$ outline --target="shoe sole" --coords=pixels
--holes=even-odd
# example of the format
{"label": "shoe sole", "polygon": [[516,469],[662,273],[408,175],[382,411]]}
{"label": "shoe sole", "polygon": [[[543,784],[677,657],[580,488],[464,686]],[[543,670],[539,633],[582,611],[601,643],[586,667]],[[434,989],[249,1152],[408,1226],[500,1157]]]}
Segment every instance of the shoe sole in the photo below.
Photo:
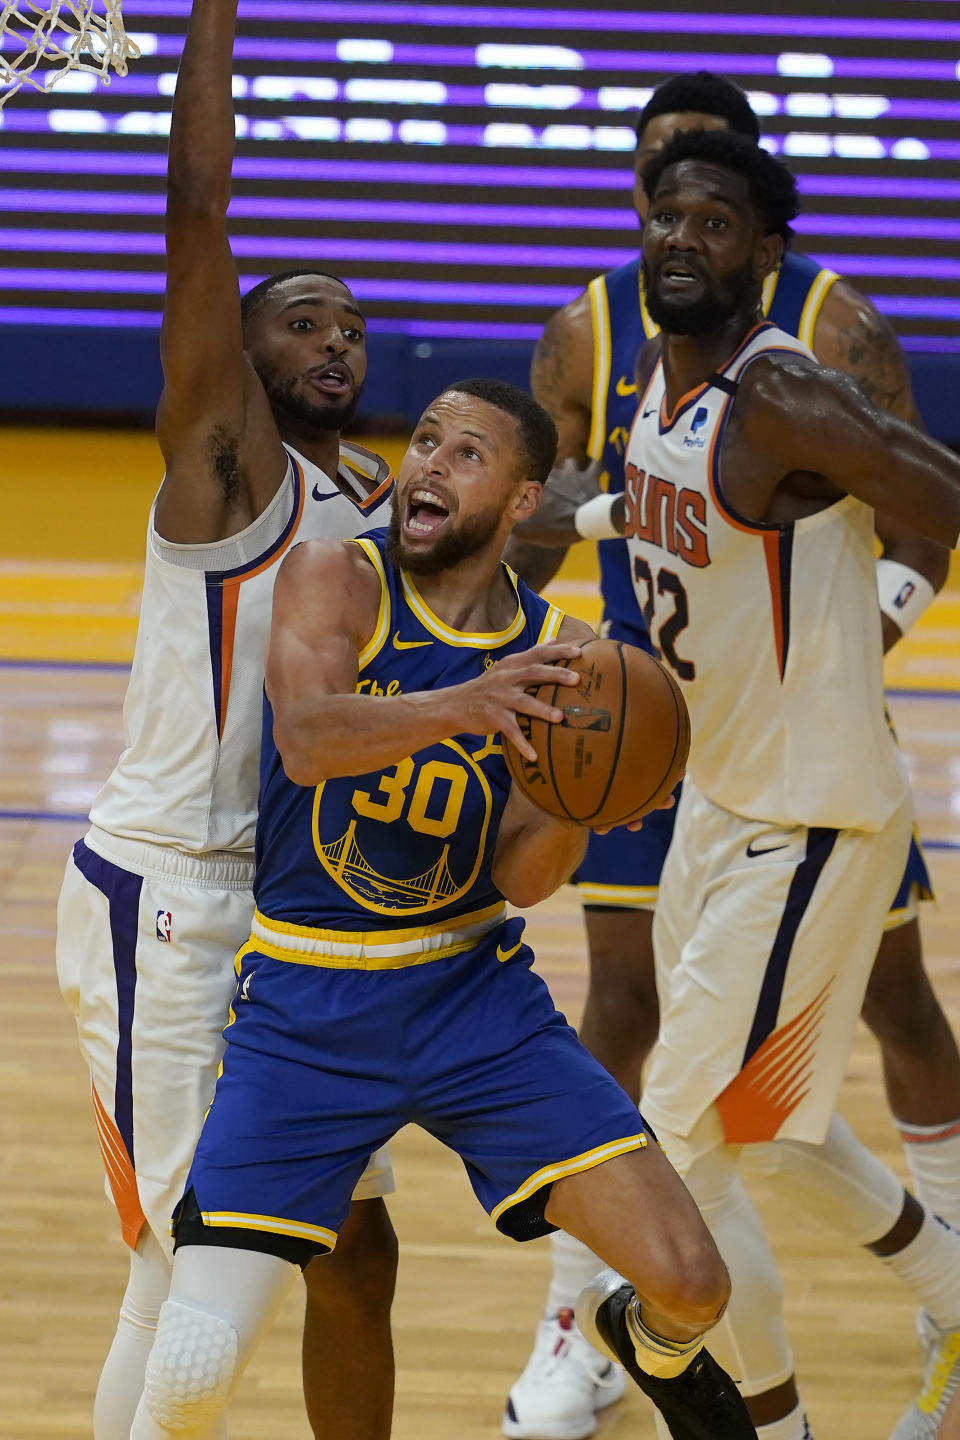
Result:
{"label": "shoe sole", "polygon": [[575,1318],[582,1335],[594,1349],[621,1364],[623,1360],[610,1346],[597,1327],[596,1316],[601,1306],[627,1283],[621,1275],[609,1268],[598,1273],[580,1293],[575,1306]]}
{"label": "shoe sole", "polygon": [[501,1427],[502,1433],[511,1440],[587,1440],[597,1430],[595,1418],[588,1429],[551,1426],[528,1427],[519,1422],[514,1422],[504,1417]]}

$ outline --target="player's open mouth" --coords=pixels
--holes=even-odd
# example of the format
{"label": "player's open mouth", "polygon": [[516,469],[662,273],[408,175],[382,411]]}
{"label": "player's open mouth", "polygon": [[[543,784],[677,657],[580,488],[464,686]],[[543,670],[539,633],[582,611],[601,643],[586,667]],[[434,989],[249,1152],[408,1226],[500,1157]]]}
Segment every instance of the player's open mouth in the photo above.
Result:
{"label": "player's open mouth", "polygon": [[660,283],[670,288],[684,288],[700,282],[702,276],[689,266],[676,262],[670,262],[660,267]]}
{"label": "player's open mouth", "polygon": [[437,530],[448,518],[449,510],[445,501],[432,489],[420,486],[412,490],[405,506],[404,527],[408,534],[426,536]]}
{"label": "player's open mouth", "polygon": [[325,394],[341,396],[349,392],[352,388],[352,376],[348,367],[340,362],[334,362],[324,367],[319,367],[309,372],[308,379],[313,386]]}

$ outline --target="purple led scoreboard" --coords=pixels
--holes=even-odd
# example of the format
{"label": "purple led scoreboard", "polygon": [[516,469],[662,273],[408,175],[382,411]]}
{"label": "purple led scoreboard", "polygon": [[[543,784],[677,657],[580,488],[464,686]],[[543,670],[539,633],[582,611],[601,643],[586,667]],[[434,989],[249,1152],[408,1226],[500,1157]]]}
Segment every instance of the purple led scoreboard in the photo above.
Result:
{"label": "purple led scoreboard", "polygon": [[[235,87],[238,145],[231,227],[243,284],[299,263],[315,264],[348,278],[377,330],[426,337],[533,339],[552,310],[574,296],[592,275],[620,264],[636,250],[636,224],[630,206],[634,116],[658,80],[705,66],[733,76],[749,92],[769,147],[787,158],[800,178],[804,206],[796,244],[855,280],[889,314],[909,349],[960,353],[960,9],[950,0],[855,4],[804,0],[780,8],[749,0],[658,8],[632,5],[448,5],[356,0],[241,0]],[[162,218],[166,131],[188,0],[129,0],[124,13],[144,56],[107,89],[83,74],[43,96],[25,90],[0,111],[0,324],[156,327],[163,290]]]}

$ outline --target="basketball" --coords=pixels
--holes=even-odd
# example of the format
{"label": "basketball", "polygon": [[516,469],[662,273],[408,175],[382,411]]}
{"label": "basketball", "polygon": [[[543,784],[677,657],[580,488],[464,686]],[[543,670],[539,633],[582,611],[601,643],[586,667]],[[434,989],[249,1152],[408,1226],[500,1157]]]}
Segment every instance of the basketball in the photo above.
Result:
{"label": "basketball", "polygon": [[681,691],[669,672],[650,655],[636,647],[610,640],[585,641],[580,658],[563,663],[582,677],[578,687],[546,683],[529,692],[563,711],[563,720],[551,722],[518,714],[518,723],[538,754],[537,762],[528,761],[505,738],[504,753],[513,781],[535,805],[552,815],[594,828],[624,824],[637,820],[663,802],[683,775],[690,744],[690,720]]}

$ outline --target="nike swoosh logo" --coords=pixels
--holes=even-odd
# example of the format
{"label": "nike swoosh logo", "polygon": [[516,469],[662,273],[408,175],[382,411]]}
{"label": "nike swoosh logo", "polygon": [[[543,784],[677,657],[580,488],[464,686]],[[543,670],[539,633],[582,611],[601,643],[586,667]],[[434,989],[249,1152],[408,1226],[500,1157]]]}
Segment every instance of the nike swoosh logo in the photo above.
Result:
{"label": "nike swoosh logo", "polygon": [[399,639],[399,633],[395,632],[392,642],[394,648],[398,650],[404,650],[429,646],[432,644],[432,641],[406,642]]}
{"label": "nike swoosh logo", "polygon": [[522,940],[505,952],[498,943],[496,950],[497,960],[502,963],[508,960],[522,948],[523,942]]}
{"label": "nike swoosh logo", "polygon": [[658,407],[654,406],[650,408],[643,410],[641,418],[645,419],[657,412],[657,408]]}
{"label": "nike swoosh logo", "polygon": [[313,499],[319,502],[331,499],[342,495],[341,491],[337,489],[331,492],[321,492],[317,483],[312,490],[312,495]]}
{"label": "nike swoosh logo", "polygon": [[637,387],[636,383],[629,383],[626,376],[623,376],[618,379],[615,389],[618,396],[626,397],[637,392]]}
{"label": "nike swoosh logo", "polygon": [[785,849],[789,847],[787,843],[759,849],[755,849],[751,841],[746,848],[746,853],[749,858],[753,858]]}

